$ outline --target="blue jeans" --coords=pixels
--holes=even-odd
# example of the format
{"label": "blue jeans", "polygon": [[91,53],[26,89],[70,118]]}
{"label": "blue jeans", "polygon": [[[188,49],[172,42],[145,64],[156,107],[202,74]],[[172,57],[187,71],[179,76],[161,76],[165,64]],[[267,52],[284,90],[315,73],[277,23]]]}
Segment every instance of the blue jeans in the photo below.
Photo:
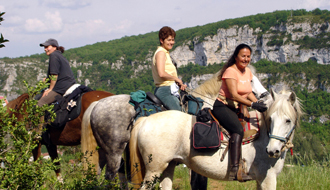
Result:
{"label": "blue jeans", "polygon": [[155,96],[169,109],[172,110],[176,110],[181,111],[181,108],[179,99],[175,96],[172,95],[171,92],[170,86],[160,86],[162,87],[157,87],[154,92]]}

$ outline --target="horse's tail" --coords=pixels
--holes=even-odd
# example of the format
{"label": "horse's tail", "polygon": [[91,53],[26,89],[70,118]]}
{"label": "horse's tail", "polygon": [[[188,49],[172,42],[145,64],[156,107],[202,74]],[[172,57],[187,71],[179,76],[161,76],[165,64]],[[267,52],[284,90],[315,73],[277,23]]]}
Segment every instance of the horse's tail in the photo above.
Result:
{"label": "horse's tail", "polygon": [[88,169],[88,165],[91,164],[95,166],[95,171],[98,171],[99,165],[99,157],[97,149],[96,151],[97,145],[97,144],[92,131],[91,126],[90,119],[91,113],[93,109],[98,102],[99,101],[95,101],[88,107],[83,116],[81,130],[81,145],[82,151],[84,158],[87,157],[86,160],[83,160],[84,169],[86,170]]}
{"label": "horse's tail", "polygon": [[140,127],[143,122],[147,117],[140,117],[135,123],[133,128],[131,132],[131,136],[129,144],[130,158],[131,179],[132,184],[134,185],[134,189],[139,189],[141,186],[141,184],[145,175],[145,166],[143,162],[142,157],[139,151],[137,141],[138,140],[137,137],[139,130]]}

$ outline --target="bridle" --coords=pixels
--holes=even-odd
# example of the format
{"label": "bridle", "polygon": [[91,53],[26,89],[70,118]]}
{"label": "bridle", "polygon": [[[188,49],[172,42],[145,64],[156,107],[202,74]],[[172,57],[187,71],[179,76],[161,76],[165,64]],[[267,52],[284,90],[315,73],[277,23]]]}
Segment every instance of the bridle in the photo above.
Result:
{"label": "bridle", "polygon": [[270,127],[268,127],[268,135],[270,139],[275,139],[280,141],[284,143],[285,144],[282,148],[281,150],[282,152],[286,150],[287,149],[293,148],[294,146],[291,140],[291,137],[296,127],[296,123],[293,127],[285,137],[277,136],[278,135],[273,135],[270,131]]}
{"label": "bridle", "polygon": [[275,135],[273,135],[270,129],[270,126],[267,127],[267,133],[270,139],[273,139],[278,140],[284,143],[285,145],[282,147],[281,152],[282,152],[288,149],[292,149],[294,146],[291,139],[292,139],[291,136],[292,136],[294,131],[296,127],[297,120],[296,120],[294,125],[287,135],[284,137],[279,136]]}

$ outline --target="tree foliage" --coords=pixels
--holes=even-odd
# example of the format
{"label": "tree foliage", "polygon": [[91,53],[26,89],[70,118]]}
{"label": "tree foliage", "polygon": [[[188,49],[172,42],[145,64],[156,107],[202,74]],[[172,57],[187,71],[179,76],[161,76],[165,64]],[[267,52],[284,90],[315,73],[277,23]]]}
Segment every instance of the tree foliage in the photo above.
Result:
{"label": "tree foliage", "polygon": [[51,110],[53,108],[47,105],[40,107],[36,106],[37,102],[33,98],[36,93],[46,86],[46,83],[39,82],[36,88],[31,88],[27,87],[30,99],[24,102],[22,107],[18,110],[11,110],[15,113],[26,115],[22,119],[18,119],[14,114],[9,114],[6,107],[3,107],[1,101],[0,110],[1,114],[0,123],[0,162],[2,163],[2,167],[0,170],[0,189],[41,189],[44,182],[48,177],[46,174],[47,171],[54,170],[55,167],[51,161],[44,161],[42,165],[40,162],[30,162],[29,159],[32,154],[32,150],[36,147],[38,142],[37,138],[39,134],[38,130],[39,126],[43,124],[40,119],[44,114],[46,110],[50,112],[54,118],[54,114]]}
{"label": "tree foliage", "polygon": [[[2,32],[0,35],[0,48],[4,47],[6,46],[2,43],[8,42],[8,40],[3,37]],[[0,24],[1,26],[1,22],[3,21],[3,14],[4,16],[5,12],[0,12]]]}

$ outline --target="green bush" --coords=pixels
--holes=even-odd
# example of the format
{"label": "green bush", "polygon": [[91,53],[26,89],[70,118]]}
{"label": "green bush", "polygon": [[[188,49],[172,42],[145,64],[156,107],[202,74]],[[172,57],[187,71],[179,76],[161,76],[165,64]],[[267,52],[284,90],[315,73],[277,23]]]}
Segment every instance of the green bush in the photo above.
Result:
{"label": "green bush", "polygon": [[[44,181],[48,179],[48,177],[45,172],[56,169],[51,161],[45,161],[41,164],[38,162],[29,162],[29,158],[31,157],[33,149],[37,146],[38,140],[38,128],[42,121],[40,119],[44,114],[46,110],[52,113],[52,107],[47,105],[40,107],[36,106],[37,101],[30,98],[29,100],[24,102],[22,107],[18,110],[12,110],[13,113],[24,114],[24,118],[19,119],[13,114],[7,113],[7,108],[0,105],[1,118],[0,123],[1,128],[0,133],[0,145],[1,153],[0,162],[2,162],[4,167],[0,171],[0,189],[42,189]],[[30,97],[34,97],[34,95],[47,85],[45,83],[39,82],[36,88],[31,88],[27,86]]]}

